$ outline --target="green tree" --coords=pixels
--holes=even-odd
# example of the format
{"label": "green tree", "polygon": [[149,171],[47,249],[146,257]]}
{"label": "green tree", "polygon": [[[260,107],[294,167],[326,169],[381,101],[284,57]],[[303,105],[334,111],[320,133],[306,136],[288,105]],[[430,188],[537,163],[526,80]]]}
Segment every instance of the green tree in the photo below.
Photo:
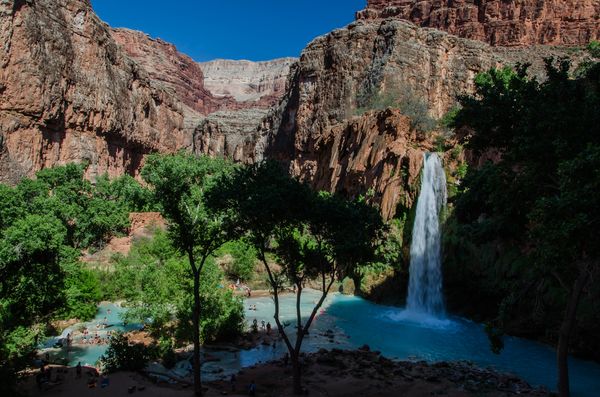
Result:
{"label": "green tree", "polygon": [[123,175],[112,180],[106,175],[102,175],[96,182],[95,188],[98,196],[106,200],[113,201],[117,201],[122,205],[130,212],[149,212],[158,211],[159,207],[155,201],[151,191],[129,175]]}
{"label": "green tree", "polygon": [[[187,342],[193,339],[192,315],[193,301],[193,284],[188,259],[174,248],[166,232],[159,229],[151,239],[142,239],[135,242],[129,255],[115,259],[115,269],[110,276],[110,283],[115,287],[115,299],[126,299],[129,309],[127,314],[128,320],[145,323],[149,317],[153,320],[146,326],[155,337]],[[210,257],[202,270],[200,289],[201,310],[200,317],[201,343],[238,336],[243,326],[243,308],[241,300],[233,296],[231,291],[222,286],[223,273]]]}
{"label": "green tree", "polygon": [[[597,156],[600,140],[600,69],[598,63],[587,68],[584,75],[573,78],[569,72],[569,62],[548,60],[547,65],[547,79],[543,82],[527,77],[527,66],[518,67],[515,72],[509,69],[493,70],[479,76],[476,81],[476,96],[461,98],[462,108],[455,117],[455,125],[461,132],[465,146],[476,154],[495,152],[499,160],[479,168],[469,168],[463,184],[463,191],[457,202],[456,214],[463,231],[468,231],[472,242],[479,246],[502,246],[505,254],[496,262],[510,271],[510,277],[502,279],[504,296],[500,300],[498,325],[503,326],[510,318],[511,311],[530,302],[529,314],[543,316],[546,328],[550,324],[558,329],[557,356],[560,396],[569,396],[567,355],[577,316],[578,308],[586,291],[592,294],[589,279],[599,271],[599,242],[592,237],[600,222],[597,211],[599,196],[593,193],[599,183]],[[553,312],[563,311],[562,319]]]}
{"label": "green tree", "polygon": [[145,368],[149,360],[153,358],[154,348],[149,348],[140,343],[130,343],[129,339],[123,333],[118,333],[111,337],[109,346],[100,359],[108,372],[115,372],[119,370],[130,371],[139,371]]}
{"label": "green tree", "polygon": [[143,178],[152,188],[157,201],[161,204],[163,216],[169,221],[169,232],[176,247],[187,256],[192,273],[194,302],[192,312],[194,355],[194,386],[196,395],[202,395],[200,368],[200,313],[201,309],[200,278],[204,266],[208,258],[222,245],[233,237],[233,230],[228,223],[229,211],[215,211],[205,205],[205,194],[215,176],[228,171],[232,166],[224,160],[198,157],[182,154],[175,155],[149,155],[142,171]]}
{"label": "green tree", "polygon": [[[230,176],[222,177],[209,195],[208,204],[216,208],[230,208],[237,215],[237,221],[255,247],[259,258],[266,270],[273,295],[275,306],[274,320],[290,354],[293,370],[294,389],[296,393],[302,393],[300,364],[299,360],[303,340],[336,279],[341,279],[355,268],[358,263],[372,259],[375,249],[375,241],[380,237],[383,226],[379,213],[359,200],[352,202],[325,193],[317,194],[293,179],[276,163],[268,161],[237,170]],[[279,319],[279,294],[283,287],[284,279],[296,286],[296,337],[293,343]],[[321,296],[304,323],[300,307],[305,281],[317,279],[321,282]],[[279,257],[280,273],[275,272],[266,257],[272,251]]]}
{"label": "green tree", "polygon": [[0,384],[0,390],[9,394],[16,378],[16,372],[23,368],[35,346],[42,329],[41,325],[62,305],[64,300],[63,287],[63,273],[60,265],[62,248],[66,234],[66,230],[59,220],[51,216],[28,215],[17,221],[3,231],[0,237],[0,370],[3,380]]}

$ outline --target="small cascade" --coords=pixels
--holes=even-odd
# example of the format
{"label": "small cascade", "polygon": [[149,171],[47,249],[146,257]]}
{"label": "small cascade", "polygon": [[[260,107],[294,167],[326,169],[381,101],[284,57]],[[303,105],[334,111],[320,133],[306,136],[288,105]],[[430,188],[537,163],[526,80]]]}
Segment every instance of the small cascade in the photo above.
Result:
{"label": "small cascade", "polygon": [[424,164],[420,194],[418,198],[410,251],[409,286],[407,301],[407,312],[421,313],[436,317],[443,316],[445,311],[442,290],[441,253],[441,235],[439,218],[442,210],[446,206],[447,196],[445,173],[439,156],[434,153],[424,155]]}

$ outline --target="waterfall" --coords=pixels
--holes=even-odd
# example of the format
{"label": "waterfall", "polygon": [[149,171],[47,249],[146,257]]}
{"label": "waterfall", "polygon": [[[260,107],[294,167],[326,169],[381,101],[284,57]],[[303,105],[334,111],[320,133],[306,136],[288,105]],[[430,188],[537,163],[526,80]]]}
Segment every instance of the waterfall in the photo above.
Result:
{"label": "waterfall", "polygon": [[445,207],[447,198],[445,173],[439,156],[435,153],[424,155],[424,165],[422,175],[421,189],[418,199],[413,229],[410,253],[409,286],[407,301],[407,311],[422,313],[434,316],[444,316],[444,306],[442,288],[441,255],[441,234],[439,221],[441,210]]}

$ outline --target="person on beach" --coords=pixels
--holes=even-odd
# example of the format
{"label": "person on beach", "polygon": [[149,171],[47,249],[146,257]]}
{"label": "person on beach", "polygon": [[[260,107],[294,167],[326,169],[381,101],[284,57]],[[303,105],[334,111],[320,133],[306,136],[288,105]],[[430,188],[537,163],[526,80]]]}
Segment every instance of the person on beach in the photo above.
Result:
{"label": "person on beach", "polygon": [[255,396],[256,394],[256,385],[254,381],[253,379],[249,387],[249,396]]}
{"label": "person on beach", "polygon": [[231,391],[234,392],[235,392],[236,388],[236,375],[234,374],[232,374],[230,378]]}
{"label": "person on beach", "polygon": [[82,369],[81,362],[78,362],[77,366],[76,367],[76,378],[81,378],[82,373]]}
{"label": "person on beach", "polygon": [[266,328],[267,332],[267,335],[270,335],[271,331],[271,326],[270,322],[267,322]]}

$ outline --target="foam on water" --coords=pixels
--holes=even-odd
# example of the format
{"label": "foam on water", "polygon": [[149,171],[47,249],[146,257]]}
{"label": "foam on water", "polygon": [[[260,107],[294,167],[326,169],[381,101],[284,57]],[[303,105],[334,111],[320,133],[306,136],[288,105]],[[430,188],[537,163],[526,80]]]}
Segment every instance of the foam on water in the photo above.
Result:
{"label": "foam on water", "polygon": [[427,313],[410,310],[390,309],[382,314],[380,318],[393,322],[410,324],[417,327],[435,329],[446,332],[455,332],[460,330],[460,324],[446,317],[438,317]]}

